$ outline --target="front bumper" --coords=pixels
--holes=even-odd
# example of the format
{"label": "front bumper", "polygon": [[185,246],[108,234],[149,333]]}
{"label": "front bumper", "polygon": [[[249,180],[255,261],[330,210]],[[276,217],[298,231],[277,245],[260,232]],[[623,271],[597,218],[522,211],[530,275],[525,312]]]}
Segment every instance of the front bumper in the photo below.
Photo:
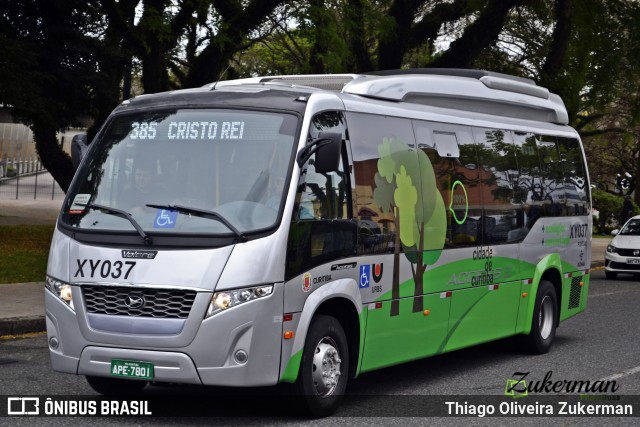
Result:
{"label": "front bumper", "polygon": [[618,253],[605,252],[605,271],[615,273],[619,273],[640,274],[640,257],[619,255]]}
{"label": "front bumper", "polygon": [[[132,360],[150,362],[154,365],[154,381],[225,386],[263,386],[277,384],[279,377],[282,335],[283,284],[276,284],[272,295],[230,309],[203,320],[210,292],[200,292],[183,328],[177,333],[146,327],[139,328],[131,327],[132,331],[144,330],[148,333],[125,333],[118,322],[114,322],[116,333],[101,321],[99,330],[86,312],[81,290],[78,286],[72,287],[76,311],[72,310],[49,291],[45,291],[46,320],[52,366],[55,371],[84,375],[110,376],[111,359]],[[130,318],[131,323],[148,323],[149,319]],[[58,344],[54,349],[51,343],[54,336]],[[239,351],[245,352],[246,357],[236,357]]]}

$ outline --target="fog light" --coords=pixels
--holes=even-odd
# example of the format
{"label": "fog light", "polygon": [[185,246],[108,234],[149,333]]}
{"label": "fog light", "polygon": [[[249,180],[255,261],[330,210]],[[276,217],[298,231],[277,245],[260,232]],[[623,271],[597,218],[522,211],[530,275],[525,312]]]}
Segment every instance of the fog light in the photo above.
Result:
{"label": "fog light", "polygon": [[58,348],[59,344],[59,342],[57,338],[55,337],[51,337],[49,340],[49,347],[54,350]]}
{"label": "fog light", "polygon": [[235,361],[239,364],[243,364],[247,362],[248,358],[248,354],[243,350],[238,350],[234,355],[234,357]]}

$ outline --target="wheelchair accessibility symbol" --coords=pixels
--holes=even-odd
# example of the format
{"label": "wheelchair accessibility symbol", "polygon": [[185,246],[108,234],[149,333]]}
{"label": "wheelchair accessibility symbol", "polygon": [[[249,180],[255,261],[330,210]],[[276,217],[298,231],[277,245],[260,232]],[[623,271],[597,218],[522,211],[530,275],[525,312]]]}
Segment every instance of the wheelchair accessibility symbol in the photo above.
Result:
{"label": "wheelchair accessibility symbol", "polygon": [[154,224],[154,228],[175,228],[178,212],[176,211],[167,210],[163,209],[159,209],[156,214],[156,216]]}
{"label": "wheelchair accessibility symbol", "polygon": [[371,265],[367,264],[363,265],[361,265],[360,270],[360,276],[359,287],[362,288],[368,288],[370,284],[371,272]]}

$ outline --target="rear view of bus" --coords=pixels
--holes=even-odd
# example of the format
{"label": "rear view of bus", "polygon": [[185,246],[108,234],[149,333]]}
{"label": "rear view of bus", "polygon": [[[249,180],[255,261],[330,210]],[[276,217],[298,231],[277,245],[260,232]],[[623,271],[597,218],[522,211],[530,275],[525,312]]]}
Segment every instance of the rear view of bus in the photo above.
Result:
{"label": "rear view of bus", "polygon": [[528,80],[474,70],[416,71],[407,74],[292,76],[246,79],[175,92],[141,96],[119,105],[96,136],[76,174],[59,217],[50,252],[45,291],[47,331],[53,369],[86,377],[93,389],[102,394],[124,394],[142,390],[150,382],[252,387],[291,383],[313,415],[327,415],[336,408],[350,378],[375,369],[513,335],[534,354],[549,351],[559,322],[585,309],[589,278],[591,221],[588,175],[580,139],[567,124],[566,110],[559,98]]}

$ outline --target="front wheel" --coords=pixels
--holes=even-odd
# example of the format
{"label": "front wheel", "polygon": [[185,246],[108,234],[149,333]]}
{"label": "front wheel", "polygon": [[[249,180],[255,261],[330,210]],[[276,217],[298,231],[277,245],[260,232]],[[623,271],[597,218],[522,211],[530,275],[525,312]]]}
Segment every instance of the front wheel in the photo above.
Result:
{"label": "front wheel", "polygon": [[615,272],[609,271],[605,271],[605,275],[607,279],[611,280],[615,280],[617,277],[617,273]]}
{"label": "front wheel", "polygon": [[308,331],[303,351],[299,374],[296,384],[297,393],[301,396],[310,415],[318,417],[328,416],[336,410],[346,389],[349,369],[349,358],[347,340],[343,329],[339,322],[333,317],[325,315],[317,315],[312,321]]}
{"label": "front wheel", "polygon": [[93,390],[103,395],[109,396],[128,395],[136,394],[142,390],[147,385],[146,381],[113,378],[107,377],[86,376],[87,381]]}
{"label": "front wheel", "polygon": [[557,298],[554,286],[550,281],[542,280],[539,285],[536,297],[535,306],[533,315],[531,331],[528,335],[518,336],[518,343],[521,349],[528,353],[537,354],[543,354],[548,352],[555,336],[558,314],[558,309]]}

